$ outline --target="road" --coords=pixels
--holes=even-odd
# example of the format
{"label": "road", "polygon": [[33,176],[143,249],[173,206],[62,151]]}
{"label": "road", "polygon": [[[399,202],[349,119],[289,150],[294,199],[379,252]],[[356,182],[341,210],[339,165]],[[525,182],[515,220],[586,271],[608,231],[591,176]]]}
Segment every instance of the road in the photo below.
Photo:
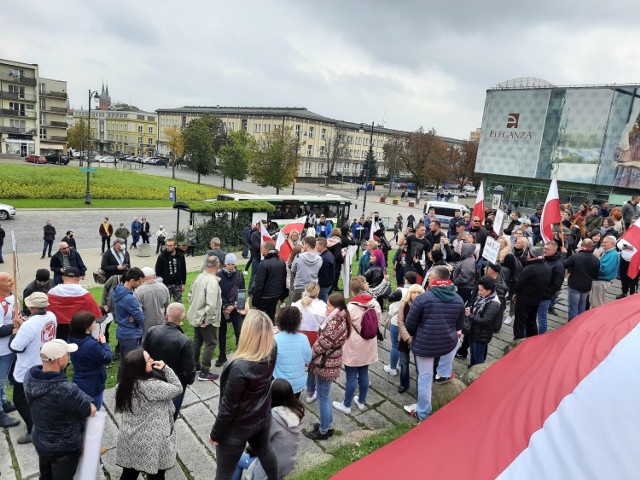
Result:
{"label": "road", "polygon": [[[121,221],[129,228],[134,216],[146,217],[150,223],[153,234],[161,224],[170,232],[175,231],[176,219],[176,211],[170,208],[132,208],[108,209],[18,209],[15,220],[3,221],[2,225],[8,237],[4,251],[10,250],[10,233],[13,229],[16,236],[19,252],[28,253],[37,253],[42,251],[43,226],[49,218],[57,231],[54,249],[68,230],[73,230],[79,249],[92,248],[100,249],[98,229],[104,217],[108,217],[116,229]],[[356,202],[355,187],[351,184],[334,183],[327,188],[320,184],[310,184],[298,183],[295,190],[295,194],[324,195],[328,193],[340,195],[352,200],[351,218],[361,215],[365,193],[361,193]],[[418,218],[421,214],[424,201],[411,209],[406,203],[396,206],[379,203],[380,192],[388,193],[380,185],[375,192],[370,191],[367,195],[367,213],[379,210],[381,217],[388,217],[392,223],[400,212],[405,217],[411,213]],[[276,193],[274,188],[265,188],[248,181],[234,181],[234,190],[259,194],[272,195]],[[157,166],[145,166],[138,170],[131,170],[137,174],[147,174],[167,177],[171,177],[171,169]],[[176,170],[176,178],[195,182],[198,176],[191,171]],[[217,175],[202,177],[202,183],[221,187],[224,179]],[[74,160],[69,166],[52,168],[77,168]],[[186,223],[186,215],[181,213],[181,226]],[[291,194],[290,188],[282,189],[281,194]],[[3,163],[25,163],[11,160],[2,160]],[[103,165],[99,168],[113,168],[113,165]],[[393,194],[399,197],[400,191],[394,189]],[[470,199],[463,199],[467,204]],[[230,180],[226,184],[230,188]]]}

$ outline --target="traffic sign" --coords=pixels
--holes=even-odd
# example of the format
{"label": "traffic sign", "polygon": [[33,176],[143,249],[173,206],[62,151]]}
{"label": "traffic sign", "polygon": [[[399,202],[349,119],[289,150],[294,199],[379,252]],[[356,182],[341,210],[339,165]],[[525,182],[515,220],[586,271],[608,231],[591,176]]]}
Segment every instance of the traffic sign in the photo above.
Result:
{"label": "traffic sign", "polygon": [[89,172],[90,173],[96,172],[97,170],[97,168],[81,168],[81,172],[85,173]]}

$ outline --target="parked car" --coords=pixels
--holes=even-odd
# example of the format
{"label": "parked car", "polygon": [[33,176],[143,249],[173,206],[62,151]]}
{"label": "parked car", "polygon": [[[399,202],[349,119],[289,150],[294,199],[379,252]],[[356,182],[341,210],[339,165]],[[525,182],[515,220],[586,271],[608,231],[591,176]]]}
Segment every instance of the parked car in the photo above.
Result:
{"label": "parked car", "polygon": [[30,155],[28,156],[27,156],[25,161],[29,163],[40,164],[46,164],[48,160],[44,157],[39,155]]}
{"label": "parked car", "polygon": [[[374,190],[374,186],[372,183],[368,183],[366,188],[368,192]],[[365,190],[365,186],[366,185],[363,184],[359,185],[359,190]]]}
{"label": "parked car", "polygon": [[6,204],[0,203],[0,220],[5,220],[14,218],[16,214],[16,211],[14,207],[10,205]]}
{"label": "parked car", "polygon": [[99,163],[114,163],[115,161],[115,157],[108,155],[104,155],[99,158]]}
{"label": "parked car", "polygon": [[65,155],[61,155],[60,153],[53,153],[45,156],[47,163],[55,164],[60,165],[68,165],[69,163],[69,157]]}

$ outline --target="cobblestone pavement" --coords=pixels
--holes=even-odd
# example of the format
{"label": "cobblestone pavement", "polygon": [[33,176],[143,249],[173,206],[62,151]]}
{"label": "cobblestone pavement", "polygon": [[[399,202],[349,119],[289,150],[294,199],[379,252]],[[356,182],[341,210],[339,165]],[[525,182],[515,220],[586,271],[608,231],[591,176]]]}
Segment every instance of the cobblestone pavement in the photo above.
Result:
{"label": "cobblestone pavement", "polygon": [[[370,367],[371,387],[366,401],[367,407],[363,413],[354,408],[350,416],[334,410],[335,436],[324,442],[314,442],[302,436],[296,471],[305,471],[332,458],[330,452],[341,445],[352,444],[364,436],[393,425],[413,421],[403,410],[403,405],[415,402],[415,368],[411,367],[412,387],[402,395],[397,392],[398,377],[392,377],[382,369],[389,360],[389,338],[379,343],[380,361]],[[167,479],[201,479],[212,478],[216,469],[215,450],[206,440],[217,414],[219,390],[217,382],[196,382],[186,392],[183,408],[175,427],[178,435],[178,453],[176,465],[167,473]],[[3,478],[18,479],[36,478],[38,473],[38,460],[32,445],[17,445],[16,440],[25,430],[24,423],[19,426],[4,430],[4,435],[0,440],[0,473]],[[114,388],[105,392],[105,409],[108,414],[107,424],[103,445],[108,450],[103,454],[98,479],[116,479],[120,473],[120,468],[115,465],[116,445],[119,415],[114,413]],[[512,327],[504,325],[500,333],[495,335],[489,347],[489,360],[501,358],[504,347],[513,340]],[[552,331],[566,323],[567,310],[565,286],[556,305],[556,314],[549,315],[549,327]],[[304,429],[309,429],[319,419],[317,402],[306,406],[307,414],[303,422]],[[332,388],[332,400],[341,400],[344,394],[345,378],[344,372]],[[466,371],[466,363],[456,359],[454,365],[458,378]],[[607,294],[610,299],[619,293],[619,283],[615,282]]]}

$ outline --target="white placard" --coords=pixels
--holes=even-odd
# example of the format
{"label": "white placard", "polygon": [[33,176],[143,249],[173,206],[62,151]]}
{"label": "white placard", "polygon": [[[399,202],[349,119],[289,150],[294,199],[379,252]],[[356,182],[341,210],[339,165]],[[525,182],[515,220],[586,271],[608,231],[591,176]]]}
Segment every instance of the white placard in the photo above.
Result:
{"label": "white placard", "polygon": [[487,237],[486,240],[483,252],[482,257],[491,263],[496,263],[498,255],[500,248],[500,243],[491,237]]}
{"label": "white placard", "polygon": [[98,411],[94,417],[88,417],[86,422],[82,454],[73,480],[95,480],[97,476],[102,444],[103,435],[105,427],[107,414],[102,411]]}
{"label": "white placard", "polygon": [[492,210],[496,210],[496,209],[500,208],[501,201],[502,199],[502,195],[498,194],[492,194],[492,199],[491,206]]}
{"label": "white placard", "polygon": [[259,222],[263,220],[267,221],[267,213],[265,212],[253,212],[252,217],[252,225],[254,225]]}
{"label": "white placard", "polygon": [[501,233],[505,215],[505,212],[500,209],[497,209],[496,212],[494,221],[493,226],[493,231],[499,236]]}

